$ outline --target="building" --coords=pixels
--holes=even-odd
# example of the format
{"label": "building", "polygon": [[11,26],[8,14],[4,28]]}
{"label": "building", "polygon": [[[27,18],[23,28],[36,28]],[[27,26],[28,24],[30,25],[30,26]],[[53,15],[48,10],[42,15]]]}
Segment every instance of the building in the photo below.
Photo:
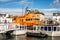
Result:
{"label": "building", "polygon": [[9,18],[9,14],[0,14],[0,23],[5,23],[10,22],[11,23],[12,22],[12,18]]}
{"label": "building", "polygon": [[53,20],[58,21],[56,22],[60,23],[60,13],[53,13]]}

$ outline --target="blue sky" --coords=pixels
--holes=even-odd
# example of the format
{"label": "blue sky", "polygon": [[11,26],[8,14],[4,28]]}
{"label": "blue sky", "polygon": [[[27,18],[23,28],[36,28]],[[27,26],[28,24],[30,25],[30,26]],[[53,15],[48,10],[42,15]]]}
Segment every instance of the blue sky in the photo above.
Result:
{"label": "blue sky", "polygon": [[[60,9],[59,10],[60,6],[60,0],[0,0],[0,13],[1,11],[4,12],[10,12],[10,13],[14,12],[15,13],[19,13],[19,9],[22,14],[21,9],[22,11],[22,7],[23,9],[28,6],[30,10],[31,9],[38,9],[44,12],[46,11],[50,11],[48,12],[53,11],[59,11]],[[12,12],[11,12],[11,11],[12,11]]]}
{"label": "blue sky", "polygon": [[1,1],[0,2],[0,8],[22,8],[22,6],[25,7],[27,6],[31,8],[38,8],[41,9],[39,8],[43,9],[50,8],[50,4],[53,3],[54,0],[8,0],[4,1],[5,0]]}

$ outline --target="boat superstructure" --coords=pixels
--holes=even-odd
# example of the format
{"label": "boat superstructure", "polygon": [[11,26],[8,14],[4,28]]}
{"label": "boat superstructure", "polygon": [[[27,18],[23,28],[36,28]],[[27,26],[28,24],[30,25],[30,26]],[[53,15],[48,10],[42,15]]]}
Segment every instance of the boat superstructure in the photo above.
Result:
{"label": "boat superstructure", "polygon": [[[12,17],[14,21],[12,23],[13,25],[17,25],[19,28],[20,26],[22,27],[25,27],[26,26],[26,27],[33,27],[34,25],[41,25],[42,26],[44,25],[44,21],[40,21],[44,19],[44,14],[38,11],[35,10],[33,10],[32,11],[30,10],[29,12],[25,13],[25,15],[22,16],[14,16]],[[20,30],[20,31],[19,30],[14,31],[14,33],[16,33],[16,35],[20,34],[18,33],[18,31],[21,32],[21,34],[23,34],[23,30]],[[26,30],[24,30],[24,33],[26,32]],[[40,19],[40,17],[42,18]],[[42,17],[43,17],[43,18]],[[20,25],[20,26],[19,25]],[[22,25],[22,26],[21,26]],[[24,29],[25,29],[25,28]],[[37,31],[36,32],[37,32]]]}
{"label": "boat superstructure", "polygon": [[46,26],[44,27],[40,27],[41,32],[48,35],[49,36],[60,36],[60,26]]}

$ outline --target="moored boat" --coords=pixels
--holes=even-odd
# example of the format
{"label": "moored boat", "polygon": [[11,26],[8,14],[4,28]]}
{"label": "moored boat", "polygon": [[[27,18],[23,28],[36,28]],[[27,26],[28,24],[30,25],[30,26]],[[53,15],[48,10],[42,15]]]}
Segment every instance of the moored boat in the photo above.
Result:
{"label": "moored boat", "polygon": [[40,28],[42,32],[43,33],[48,35],[49,36],[60,36],[60,26],[45,26],[47,27],[42,27]]}
{"label": "moored boat", "polygon": [[[15,30],[16,28],[15,32],[14,30],[12,34],[15,35],[25,35],[27,33],[27,29],[26,26],[16,26]],[[17,29],[18,29],[18,30],[17,31]]]}
{"label": "moored boat", "polygon": [[38,26],[34,25],[36,26],[32,27],[32,30],[28,30],[27,35],[28,36],[39,37],[47,37],[47,34],[42,33],[40,30],[40,26],[36,25]]}

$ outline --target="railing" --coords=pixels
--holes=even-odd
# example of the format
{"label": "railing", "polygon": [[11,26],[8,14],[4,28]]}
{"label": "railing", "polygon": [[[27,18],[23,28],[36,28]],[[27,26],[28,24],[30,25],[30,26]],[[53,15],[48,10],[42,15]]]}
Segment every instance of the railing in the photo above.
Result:
{"label": "railing", "polygon": [[20,26],[9,24],[0,24],[0,33],[2,33],[2,31],[7,32],[5,31],[16,30],[27,30],[27,27],[25,26]]}

